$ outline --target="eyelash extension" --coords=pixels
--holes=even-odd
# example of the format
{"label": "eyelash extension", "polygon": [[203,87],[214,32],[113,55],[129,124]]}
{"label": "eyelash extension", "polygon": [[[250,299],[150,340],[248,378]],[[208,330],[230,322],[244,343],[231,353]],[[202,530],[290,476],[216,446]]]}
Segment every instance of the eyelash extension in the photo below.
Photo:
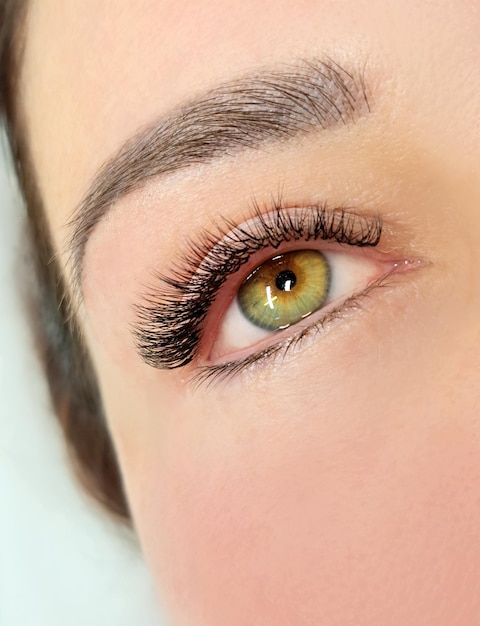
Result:
{"label": "eyelash extension", "polygon": [[382,229],[381,219],[377,216],[364,216],[343,207],[331,209],[326,204],[287,208],[278,202],[274,202],[273,210],[267,211],[254,202],[252,217],[239,226],[227,220],[213,233],[206,231],[195,241],[190,242],[179,264],[173,267],[171,276],[154,274],[155,284],[143,298],[142,304],[135,306],[136,319],[132,329],[137,349],[141,357],[148,365],[160,369],[174,369],[190,364],[197,354],[201,343],[204,321],[220,289],[229,276],[240,270],[253,254],[267,248],[278,249],[282,244],[299,240],[307,241],[322,240],[359,247],[376,246],[380,240]]}

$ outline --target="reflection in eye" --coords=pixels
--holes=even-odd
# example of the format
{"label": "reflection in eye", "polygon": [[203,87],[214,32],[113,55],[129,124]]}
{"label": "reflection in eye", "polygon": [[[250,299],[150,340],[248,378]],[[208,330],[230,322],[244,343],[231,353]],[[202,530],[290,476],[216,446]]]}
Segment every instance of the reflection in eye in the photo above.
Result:
{"label": "reflection in eye", "polygon": [[230,358],[231,353],[247,348],[255,350],[256,344],[290,327],[290,334],[322,319],[332,308],[341,306],[342,302],[364,291],[371,284],[387,273],[389,264],[382,260],[365,255],[355,254],[347,249],[328,251],[311,248],[291,251],[271,258],[252,271],[238,289],[236,296],[226,311],[220,323],[218,335],[211,357],[215,360],[222,357]]}
{"label": "reflection in eye", "polygon": [[241,311],[250,322],[263,329],[273,331],[288,327],[311,314],[322,306],[328,294],[330,278],[329,266],[322,252],[311,250],[300,250],[277,256],[258,267],[242,284],[237,296]]}
{"label": "reflection in eye", "polygon": [[[186,253],[179,257],[168,276],[154,274],[154,282],[139,304],[134,307],[135,319],[133,330],[137,350],[146,364],[159,369],[174,369],[195,363],[201,380],[233,375],[243,368],[281,350],[283,339],[295,334],[304,336],[310,326],[318,322],[319,309],[331,312],[330,302],[338,308],[337,298],[347,299],[359,294],[388,273],[385,255],[377,254],[371,256],[361,251],[378,246],[383,226],[376,215],[363,215],[344,208],[329,208],[327,204],[287,207],[276,203],[270,211],[263,210],[254,202],[253,213],[237,226],[225,219],[226,230],[204,231],[186,243]],[[247,355],[234,354],[240,349],[252,346],[272,334],[281,339],[251,350]],[[267,286],[274,305],[274,315],[260,311],[262,296],[268,298]],[[256,292],[263,293],[258,303]],[[302,321],[311,314],[312,320]],[[270,262],[265,259],[270,250]]]}

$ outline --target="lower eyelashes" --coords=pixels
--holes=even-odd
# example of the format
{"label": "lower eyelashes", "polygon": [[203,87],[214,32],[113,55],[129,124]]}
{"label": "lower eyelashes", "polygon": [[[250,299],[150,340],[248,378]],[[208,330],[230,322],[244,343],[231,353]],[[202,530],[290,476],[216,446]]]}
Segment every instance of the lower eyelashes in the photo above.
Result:
{"label": "lower eyelashes", "polygon": [[202,233],[186,247],[187,252],[176,265],[170,276],[154,275],[154,282],[135,309],[133,329],[137,350],[146,364],[159,369],[172,369],[194,364],[198,381],[231,375],[280,351],[282,345],[291,345],[358,296],[366,292],[384,277],[407,266],[383,252],[370,250],[380,244],[382,225],[379,216],[362,214],[343,208],[329,208],[326,204],[288,207],[276,204],[269,211],[254,205],[253,215],[237,226],[224,222],[228,229]]}
{"label": "lower eyelashes", "polygon": [[254,349],[285,338],[315,321],[353,295],[360,293],[375,281],[390,271],[390,266],[386,261],[353,254],[348,251],[323,251],[313,248],[291,251],[271,258],[255,269],[240,286],[236,295],[223,316],[217,329],[213,334],[216,338],[208,361],[218,361],[241,350]]}

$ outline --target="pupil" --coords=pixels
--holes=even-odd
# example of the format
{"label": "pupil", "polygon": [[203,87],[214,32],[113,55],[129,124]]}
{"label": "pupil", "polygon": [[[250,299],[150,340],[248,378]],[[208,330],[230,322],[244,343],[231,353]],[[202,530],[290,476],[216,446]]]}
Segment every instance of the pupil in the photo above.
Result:
{"label": "pupil", "polygon": [[296,276],[294,272],[290,270],[282,270],[277,276],[275,281],[277,289],[288,292],[292,290],[292,289],[296,283]]}

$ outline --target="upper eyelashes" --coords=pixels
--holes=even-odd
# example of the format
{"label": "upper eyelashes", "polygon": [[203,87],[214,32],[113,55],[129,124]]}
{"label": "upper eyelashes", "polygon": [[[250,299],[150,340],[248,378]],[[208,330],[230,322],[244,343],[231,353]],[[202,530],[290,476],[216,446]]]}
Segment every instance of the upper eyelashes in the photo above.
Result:
{"label": "upper eyelashes", "polygon": [[313,241],[320,240],[361,247],[379,245],[382,229],[381,219],[377,216],[365,216],[345,208],[329,208],[326,204],[287,208],[277,204],[270,211],[264,212],[258,206],[254,205],[254,217],[237,226],[227,222],[217,235],[207,232],[203,233],[197,241],[191,242],[181,261],[173,269],[171,276],[157,275],[149,292],[143,296],[143,302],[135,307],[136,318],[133,327],[137,348],[142,359],[151,366],[162,369],[178,368],[191,362],[198,354],[207,315],[223,285],[231,275],[239,271],[253,255],[265,249],[280,250],[281,246],[290,242]]}

